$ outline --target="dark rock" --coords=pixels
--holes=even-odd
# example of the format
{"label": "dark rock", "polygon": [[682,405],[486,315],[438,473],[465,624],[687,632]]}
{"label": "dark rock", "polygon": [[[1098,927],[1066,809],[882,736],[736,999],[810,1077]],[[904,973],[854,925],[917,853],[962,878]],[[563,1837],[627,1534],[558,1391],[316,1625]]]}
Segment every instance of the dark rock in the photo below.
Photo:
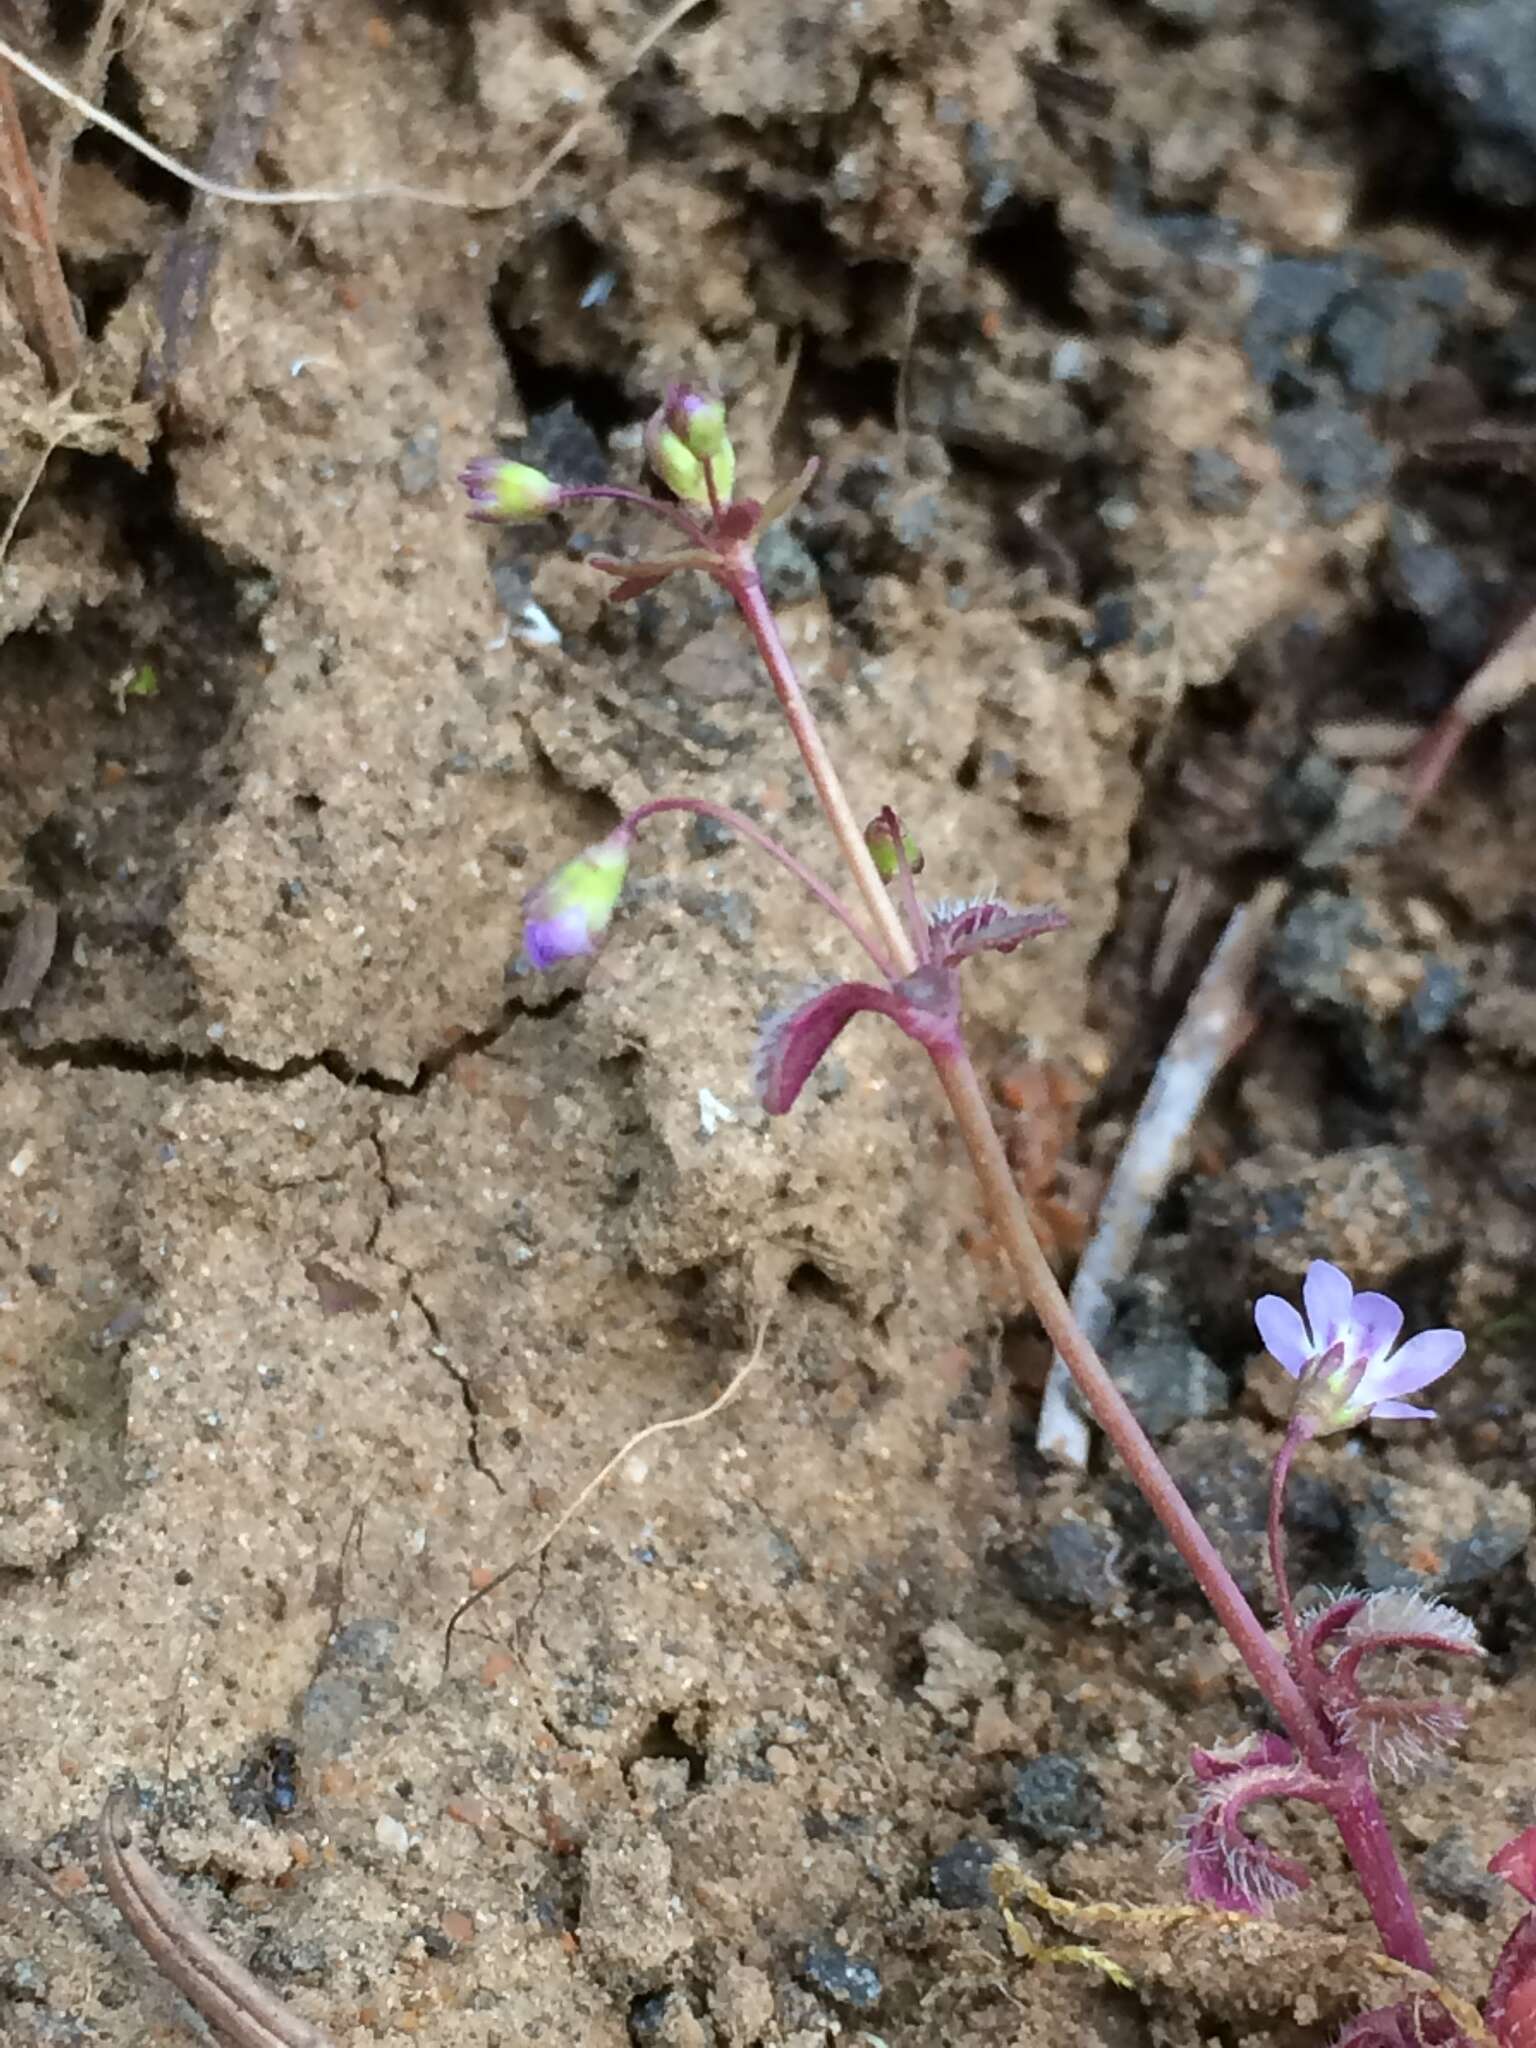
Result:
{"label": "dark rock", "polygon": [[1285,257],[1268,260],[1263,266],[1255,299],[1243,331],[1243,346],[1256,379],[1266,387],[1273,386],[1285,370],[1298,368],[1310,360],[1312,344],[1333,307],[1349,292],[1359,277],[1359,263],[1349,258],[1312,259]]}
{"label": "dark rock", "polygon": [[1526,306],[1516,314],[1491,349],[1490,374],[1501,396],[1514,399],[1536,398],[1536,306]]}
{"label": "dark rock", "polygon": [[1360,899],[1316,890],[1299,898],[1275,936],[1268,964],[1270,977],[1299,1014],[1332,1019],[1352,1015],[1362,1000],[1357,992],[1370,956],[1382,952],[1388,940]]}
{"label": "dark rock", "polygon": [[683,1995],[671,1988],[636,1998],[631,2005],[628,2020],[629,2037],[635,2048],[699,2048],[705,2038],[697,2016]]}
{"label": "dark rock", "polygon": [[1202,447],[1190,451],[1187,466],[1187,488],[1190,502],[1196,509],[1215,515],[1233,515],[1241,513],[1251,501],[1257,486],[1233,457],[1217,447]]}
{"label": "dark rock", "polygon": [[941,1907],[950,1910],[985,1909],[993,1903],[990,1875],[998,1857],[995,1844],[975,1838],[965,1838],[934,1860],[930,1868],[930,1883],[934,1896]]}
{"label": "dark rock", "polygon": [[1417,1860],[1417,1874],[1426,1893],[1437,1902],[1460,1912],[1476,1923],[1484,1923],[1506,1894],[1503,1882],[1488,1872],[1485,1859],[1476,1852],[1460,1827],[1453,1827],[1430,1844]]}
{"label": "dark rock", "polygon": [[1427,520],[1401,508],[1394,508],[1389,527],[1388,586],[1397,602],[1421,620],[1432,648],[1459,669],[1474,665],[1487,646],[1491,627],[1482,593],[1455,552],[1437,539]]}
{"label": "dark rock", "polygon": [[527,432],[511,451],[516,459],[543,470],[562,485],[595,485],[608,481],[609,463],[601,441],[570,400],[531,416]]}
{"label": "dark rock", "polygon": [[1007,1801],[1010,1828],[1032,1847],[1055,1847],[1098,1839],[1102,1832],[1103,1799],[1099,1786],[1085,1765],[1075,1758],[1061,1753],[1048,1753],[1013,1769]]}
{"label": "dark rock", "polygon": [[1326,396],[1277,415],[1269,434],[1292,479],[1311,494],[1318,517],[1326,524],[1341,524],[1363,505],[1381,494],[1390,478],[1392,466],[1388,452],[1357,416]]}
{"label": "dark rock", "polygon": [[260,1942],[252,1954],[251,1965],[258,1975],[278,1981],[324,1982],[329,1966],[329,1959],[324,1945],[316,1939],[290,1938],[272,1936]]}
{"label": "dark rock", "polygon": [[[1264,1569],[1267,1470],[1228,1425],[1204,1425],[1194,1428],[1166,1451],[1165,1462],[1195,1515],[1246,1592],[1254,1595],[1261,1587]],[[1194,1585],[1187,1568],[1140,1494],[1118,1475],[1111,1485],[1111,1498],[1125,1531],[1128,1560],[1154,1588],[1184,1593]]]}
{"label": "dark rock", "polygon": [[1176,28],[1198,33],[1214,28],[1221,22],[1224,15],[1230,17],[1247,12],[1241,1],[1235,7],[1230,0],[1148,0],[1149,8],[1159,19]]}
{"label": "dark rock", "polygon": [[1113,1378],[1148,1434],[1155,1439],[1165,1438],[1184,1423],[1223,1413],[1230,1404],[1230,1391],[1224,1374],[1184,1332],[1165,1330],[1111,1342],[1104,1356]]}
{"label": "dark rock", "polygon": [[1122,1596],[1123,1588],[1116,1566],[1123,1540],[1114,1529],[1087,1522],[1066,1512],[1026,1546],[1004,1555],[1003,1571],[1020,1598],[1033,1605],[1062,1607],[1092,1612],[1108,1610]]}
{"label": "dark rock", "polygon": [[1401,72],[1440,116],[1455,143],[1453,174],[1463,188],[1489,201],[1519,207],[1536,204],[1536,11],[1527,0],[1360,0],[1366,19],[1377,31],[1373,54],[1376,63]]}
{"label": "dark rock", "polygon": [[1202,1285],[1215,1289],[1208,1306],[1218,1327],[1234,1301],[1249,1301],[1267,1290],[1295,1296],[1310,1259],[1330,1256],[1358,1279],[1390,1291],[1392,1278],[1411,1262],[1433,1257],[1450,1249],[1454,1219],[1446,1205],[1434,1199],[1421,1155],[1410,1148],[1385,1145],[1360,1146],[1317,1157],[1288,1146],[1269,1146],[1193,1193],[1190,1242],[1194,1250],[1187,1284],[1193,1300]]}
{"label": "dark rock", "polygon": [[1424,976],[1401,1019],[1403,1034],[1410,1048],[1442,1036],[1451,1020],[1466,1002],[1469,991],[1465,975],[1450,963],[1431,957],[1424,962]]}
{"label": "dark rock", "polygon": [[1522,1553],[1532,1534],[1532,1506],[1524,1490],[1513,1484],[1495,1488],[1460,1470],[1452,1470],[1427,1486],[1386,1478],[1376,1479],[1355,1516],[1356,1576],[1370,1591],[1393,1587],[1431,1587],[1437,1591],[1456,1592],[1479,1586]]}
{"label": "dark rock", "polygon": [[[1264,1598],[1268,1464],[1253,1453],[1237,1428],[1227,1423],[1194,1424],[1163,1453],[1166,1465],[1202,1525],[1250,1598]],[[1336,1487],[1303,1469],[1293,1477],[1288,1503],[1292,1569],[1297,1582],[1336,1577],[1349,1534],[1348,1510]],[[1115,1513],[1124,1528],[1128,1562],[1155,1588],[1184,1594],[1193,1592],[1194,1580],[1149,1508],[1127,1480],[1117,1479],[1110,1490]]]}
{"label": "dark rock", "polygon": [[1337,368],[1349,393],[1364,400],[1405,394],[1423,379],[1433,364],[1443,339],[1445,322],[1442,310],[1432,302],[1437,287],[1432,282],[1428,299],[1420,279],[1410,278],[1379,278],[1346,295],[1329,311],[1322,337],[1325,355]]}
{"label": "dark rock", "polygon": [[878,2006],[883,1990],[880,1974],[871,1963],[852,1956],[839,1945],[830,1941],[820,1941],[810,1945],[804,1953],[798,1971],[801,1980],[812,1990],[836,2004],[855,2011],[868,2012]]}
{"label": "dark rock", "polygon": [[713,856],[736,844],[736,834],[726,825],[715,818],[699,815],[691,820],[687,834],[690,850],[704,856]]}
{"label": "dark rock", "polygon": [[363,1618],[347,1624],[337,1631],[327,1647],[324,1662],[325,1668],[349,1668],[377,1672],[388,1669],[394,1661],[399,1633],[399,1623],[386,1618]]}
{"label": "dark rock", "polygon": [[349,1749],[367,1715],[368,1701],[363,1686],[353,1679],[336,1673],[322,1672],[311,1684],[305,1694],[301,1715],[305,1748],[322,1757],[338,1757]]}
{"label": "dark rock", "polygon": [[1133,636],[1136,621],[1133,600],[1125,593],[1114,593],[1098,599],[1094,607],[1092,623],[1082,634],[1082,646],[1088,652],[1103,652],[1125,644]]}
{"label": "dark rock", "polygon": [[776,524],[768,529],[757,544],[756,557],[767,595],[774,607],[790,607],[814,598],[820,590],[820,572],[814,557],[784,524]]}
{"label": "dark rock", "polygon": [[1444,1028],[1466,994],[1464,978],[1453,965],[1395,942],[1361,899],[1316,890],[1299,897],[1276,936],[1269,959],[1269,975],[1297,1013],[1323,1021],[1334,1031],[1354,1073],[1375,1101],[1388,1101],[1399,1093],[1413,1069],[1414,1058]]}

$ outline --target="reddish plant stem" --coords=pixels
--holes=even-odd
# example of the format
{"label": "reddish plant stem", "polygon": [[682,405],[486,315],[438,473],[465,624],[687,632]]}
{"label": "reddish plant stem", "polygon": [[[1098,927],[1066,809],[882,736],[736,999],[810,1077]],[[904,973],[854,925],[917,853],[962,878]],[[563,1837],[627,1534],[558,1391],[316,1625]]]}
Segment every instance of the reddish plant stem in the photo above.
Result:
{"label": "reddish plant stem", "polygon": [[0,266],[16,304],[29,344],[36,350],[55,390],[68,390],[79,380],[83,359],[83,342],[42,194],[36,178],[8,70],[0,60]]}
{"label": "reddish plant stem", "polygon": [[1331,1775],[1331,1752],[1322,1728],[1259,1619],[1176,1486],[1125,1399],[1080,1328],[1036,1240],[968,1052],[962,1048],[955,1052],[930,1054],[982,1190],[988,1211],[1021,1287],[1095,1417],[1113,1444],[1244,1660],[1257,1686],[1276,1712],[1299,1752],[1321,1776]]}
{"label": "reddish plant stem", "polygon": [[1353,1871],[1368,1904],[1386,1954],[1433,1977],[1436,1965],[1365,1761],[1357,1752],[1345,1751],[1342,1757],[1342,1777],[1336,1796],[1327,1802]]}
{"label": "reddish plant stem", "polygon": [[[1015,1277],[1087,1404],[1190,1571],[1300,1755],[1338,1794],[1327,1802],[1387,1954],[1432,1975],[1432,1955],[1362,1758],[1340,1751],[1177,1486],[1079,1325],[1039,1246],[966,1046],[962,1040],[929,1053]],[[824,744],[746,547],[724,559],[718,578],[734,599],[756,642],[817,794],[872,919],[904,976],[918,967],[917,953],[882,882]]]}
{"label": "reddish plant stem", "polygon": [[683,797],[666,797],[646,801],[629,813],[622,823],[636,829],[649,818],[673,811],[710,818],[757,845],[784,868],[850,932],[882,975],[890,977],[889,963],[839,895],[775,837],[742,812],[706,799]]}
{"label": "reddish plant stem", "polygon": [[885,888],[819,732],[792,661],[784,645],[750,553],[744,549],[728,565],[721,578],[752,633],[825,814],[883,946],[900,977],[913,973],[919,963],[917,953]]}

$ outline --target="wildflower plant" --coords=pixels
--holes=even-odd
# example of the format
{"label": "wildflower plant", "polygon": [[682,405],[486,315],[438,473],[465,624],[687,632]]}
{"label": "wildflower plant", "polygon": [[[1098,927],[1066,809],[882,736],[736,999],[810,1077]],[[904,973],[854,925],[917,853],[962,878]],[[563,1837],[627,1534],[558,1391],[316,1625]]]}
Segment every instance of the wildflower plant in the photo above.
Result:
{"label": "wildflower plant", "polygon": [[[642,828],[669,811],[710,817],[760,848],[840,923],[868,961],[868,973],[816,989],[762,1024],[755,1087],[770,1114],[788,1113],[829,1045],[861,1013],[882,1016],[927,1054],[1017,1282],[1092,1412],[1234,1643],[1277,1726],[1191,1760],[1200,1798],[1185,1835],[1190,1896],[1217,1908],[1258,1913],[1306,1888],[1310,1873],[1249,1830],[1257,1806],[1301,1800],[1331,1817],[1387,1955],[1428,1987],[1413,1999],[1363,2016],[1346,2034],[1353,2048],[1465,2047],[1492,2038],[1503,2048],[1536,2048],[1536,1910],[1526,1916],[1505,1946],[1480,2018],[1465,2026],[1435,1994],[1433,1955],[1381,1808],[1378,1785],[1415,1775],[1460,1736],[1464,1710],[1446,1697],[1403,1689],[1403,1673],[1425,1658],[1469,1659],[1481,1654],[1469,1620],[1417,1591],[1349,1592],[1298,1613],[1285,1567],[1284,1500],[1292,1462],[1307,1441],[1366,1421],[1433,1418],[1409,1399],[1452,1369],[1465,1348],[1458,1331],[1426,1330],[1398,1346],[1404,1315],[1385,1294],[1356,1292],[1343,1272],[1320,1260],[1304,1276],[1304,1315],[1277,1295],[1256,1304],[1260,1338],[1297,1387],[1293,1414],[1273,1467],[1267,1536],[1283,1632],[1274,1639],[1241,1591],[1082,1330],[1038,1245],[966,1045],[960,968],[979,952],[1009,953],[1066,923],[1054,907],[1015,906],[992,894],[927,902],[916,885],[924,864],[915,834],[885,805],[862,828],[819,730],[765,593],[754,550],[762,531],[798,503],[814,477],[814,462],[764,500],[740,495],[725,406],[716,395],[674,385],[644,430],[647,460],[668,496],[610,484],[566,487],[526,464],[486,455],[460,473],[474,519],[507,523],[607,500],[646,511],[682,544],[636,558],[590,557],[624,602],[683,572],[705,574],[729,595],[750,633],[855,889],[852,903],[751,817],[703,798],[662,796],[643,803],[526,898],[525,950],[536,969],[591,954],[603,943]],[[1536,1901],[1536,1829],[1527,1830],[1489,1866]]]}

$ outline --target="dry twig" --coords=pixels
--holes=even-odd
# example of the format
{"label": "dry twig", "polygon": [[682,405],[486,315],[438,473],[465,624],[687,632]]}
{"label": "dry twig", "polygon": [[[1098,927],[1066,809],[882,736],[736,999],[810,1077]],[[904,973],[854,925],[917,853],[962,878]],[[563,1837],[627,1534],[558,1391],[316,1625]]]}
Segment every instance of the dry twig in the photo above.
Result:
{"label": "dry twig", "polygon": [[1467,736],[1476,726],[1512,706],[1536,681],[1536,613],[1534,609],[1469,678],[1456,698],[1424,736],[1413,755],[1404,824],[1411,823],[1438,786]]}
{"label": "dry twig", "polygon": [[[1191,1126],[1216,1076],[1248,1034],[1247,998],[1250,981],[1284,896],[1284,884],[1271,882],[1233,913],[1159,1062],[1106,1191],[1093,1236],[1078,1267],[1070,1295],[1071,1307],[1092,1344],[1100,1346],[1112,1322],[1114,1289],[1129,1275],[1156,1205],[1184,1155]],[[1073,1399],[1070,1375],[1059,1356],[1054,1356],[1037,1427],[1037,1446],[1045,1455],[1079,1468],[1086,1464],[1090,1442],[1088,1425]]]}
{"label": "dry twig", "polygon": [[78,381],[84,347],[40,187],[37,182],[10,78],[0,67],[0,262],[29,342],[39,355],[55,390],[69,389]]}
{"label": "dry twig", "polygon": [[[204,175],[218,182],[237,183],[246,174],[260,146],[281,89],[286,69],[303,27],[306,0],[265,0],[229,82],[226,97],[204,160]],[[217,202],[199,193],[186,220],[170,238],[158,299],[162,339],[145,364],[139,394],[156,398],[174,381],[204,313],[222,245]]]}
{"label": "dry twig", "polygon": [[133,1844],[130,1819],[121,1797],[111,1797],[104,1808],[97,1833],[103,1875],[117,1909],[161,1975],[176,1987],[228,2048],[333,2048],[327,2036],[296,2013],[241,1965],[223,1953],[200,1922],[189,1913]]}

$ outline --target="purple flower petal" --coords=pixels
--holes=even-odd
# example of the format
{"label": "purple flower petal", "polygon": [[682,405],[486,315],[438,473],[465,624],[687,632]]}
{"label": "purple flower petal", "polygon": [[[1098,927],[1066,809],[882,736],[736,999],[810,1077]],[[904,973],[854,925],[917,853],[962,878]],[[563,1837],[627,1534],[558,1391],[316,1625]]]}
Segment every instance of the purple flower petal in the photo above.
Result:
{"label": "purple flower petal", "polygon": [[1435,1419],[1437,1411],[1416,1407],[1404,1401],[1390,1400],[1376,1403],[1370,1410],[1370,1420]]}
{"label": "purple flower petal", "polygon": [[1389,1297],[1374,1291],[1354,1294],[1350,1317],[1356,1333],[1356,1356],[1386,1353],[1401,1332],[1404,1316],[1402,1308]]}
{"label": "purple flower petal", "polygon": [[1300,1314],[1291,1303],[1278,1296],[1266,1294],[1255,1305],[1254,1314],[1260,1337],[1271,1355],[1292,1378],[1298,1376],[1310,1357],[1310,1346],[1305,1325]]}
{"label": "purple flower petal", "polygon": [[539,972],[547,971],[566,960],[591,954],[595,947],[588,921],[579,909],[570,908],[542,918],[536,916],[529,919],[524,928],[524,948],[531,966]]}
{"label": "purple flower petal", "polygon": [[1303,1295],[1314,1348],[1321,1353],[1337,1341],[1349,1319],[1354,1296],[1352,1284],[1341,1270],[1325,1261],[1314,1261],[1308,1267],[1303,1286]]}
{"label": "purple flower petal", "polygon": [[1465,1338],[1460,1331],[1441,1327],[1418,1333],[1371,1375],[1370,1389],[1374,1405],[1415,1392],[1445,1374],[1459,1361],[1465,1350]]}

